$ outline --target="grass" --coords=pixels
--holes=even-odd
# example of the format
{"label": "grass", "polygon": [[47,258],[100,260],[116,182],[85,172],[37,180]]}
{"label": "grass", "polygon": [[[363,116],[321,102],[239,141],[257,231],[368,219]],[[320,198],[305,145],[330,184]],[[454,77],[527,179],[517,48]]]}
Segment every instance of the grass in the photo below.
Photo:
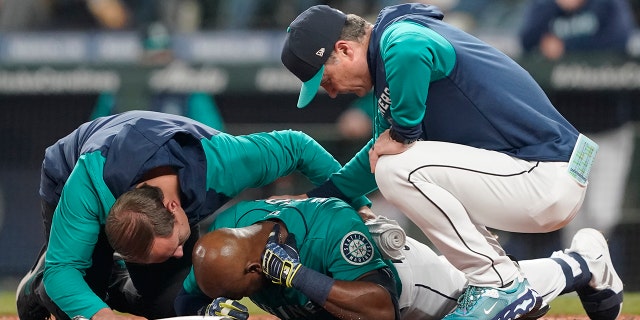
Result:
{"label": "grass", "polygon": [[[548,315],[585,315],[585,313],[578,297],[576,294],[568,294],[556,298],[552,301],[550,310]],[[633,315],[640,315],[640,292],[625,292],[622,314]]]}
{"label": "grass", "polygon": [[[585,313],[576,294],[569,294],[556,298],[551,304],[551,308],[548,315],[584,315]],[[640,315],[640,292],[635,292],[633,293],[625,293],[623,308],[623,314],[634,315]],[[15,298],[15,292],[0,292],[0,315],[16,315]],[[249,306],[252,314],[264,314],[265,312],[261,310],[247,300],[241,301]]]}

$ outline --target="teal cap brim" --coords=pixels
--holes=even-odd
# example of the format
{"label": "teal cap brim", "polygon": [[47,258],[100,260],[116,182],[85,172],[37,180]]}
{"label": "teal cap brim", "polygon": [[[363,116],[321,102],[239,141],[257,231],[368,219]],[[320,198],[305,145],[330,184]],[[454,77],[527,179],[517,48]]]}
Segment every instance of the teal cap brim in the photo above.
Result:
{"label": "teal cap brim", "polygon": [[314,98],[319,90],[323,75],[324,71],[324,66],[322,66],[318,72],[309,80],[303,83],[301,88],[299,97],[297,105],[298,108],[303,108],[307,106]]}

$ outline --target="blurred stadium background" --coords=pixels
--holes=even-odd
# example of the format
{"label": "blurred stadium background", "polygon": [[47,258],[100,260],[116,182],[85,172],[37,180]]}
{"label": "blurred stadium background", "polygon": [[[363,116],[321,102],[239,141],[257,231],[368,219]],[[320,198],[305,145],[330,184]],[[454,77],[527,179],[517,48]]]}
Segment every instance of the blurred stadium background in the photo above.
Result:
{"label": "blurred stadium background", "polygon": [[[0,0],[0,290],[14,290],[18,280],[31,266],[43,240],[38,197],[39,170],[45,148],[89,119],[102,115],[136,109],[146,109],[186,115],[233,134],[289,128],[304,131],[318,140],[343,163],[358,150],[367,138],[347,134],[338,127],[338,119],[357,102],[355,95],[332,100],[325,94],[320,94],[309,108],[295,108],[300,83],[279,62],[280,47],[288,24],[302,10],[314,4],[327,3],[346,12],[367,16],[372,23],[381,6],[399,2],[386,0],[283,1],[210,0]],[[636,150],[624,197],[624,215],[610,240],[614,262],[630,291],[640,291],[640,276],[637,271],[640,260],[640,91],[640,30],[628,43],[628,55],[604,55],[570,56],[553,63],[536,56],[522,54],[516,34],[526,0],[433,0],[446,11],[445,21],[456,24],[495,46],[521,63],[538,81],[549,95],[587,104],[621,92],[632,95],[635,103]],[[264,188],[246,191],[240,198],[252,198],[278,194],[304,192],[309,186],[301,177],[293,175]],[[410,235],[426,241],[419,231],[378,195],[373,194],[374,210],[403,222]],[[544,238],[532,238],[527,244],[532,250],[547,245]],[[630,0],[637,21],[640,16],[640,0]],[[508,242],[510,235],[504,234],[501,239]]]}

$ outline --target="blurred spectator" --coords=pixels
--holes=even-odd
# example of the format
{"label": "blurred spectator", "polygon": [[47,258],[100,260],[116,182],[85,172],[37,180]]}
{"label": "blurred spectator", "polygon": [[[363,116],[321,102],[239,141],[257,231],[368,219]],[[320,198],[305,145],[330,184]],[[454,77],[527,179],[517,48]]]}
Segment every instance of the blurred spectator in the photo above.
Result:
{"label": "blurred spectator", "polygon": [[493,0],[474,0],[470,1],[460,0],[434,0],[432,1],[422,1],[422,2],[434,5],[441,9],[445,15],[444,21],[457,27],[467,32],[473,33],[473,32],[477,25],[479,17],[485,8],[486,3]]}
{"label": "blurred spectator", "polygon": [[30,30],[43,26],[49,21],[50,11],[46,0],[0,0],[0,31],[7,31]]}
{"label": "blurred spectator", "polygon": [[[119,0],[89,0],[85,1],[87,9],[95,19],[101,27],[108,29],[123,29],[127,24],[130,19],[128,10],[125,4]],[[65,15],[62,12],[61,15]]]}
{"label": "blurred spectator", "polygon": [[131,18],[129,9],[125,3],[121,0],[53,0],[51,1],[43,1],[43,6],[47,8],[48,14],[47,23],[41,26],[43,28],[57,30],[85,30],[100,29],[119,30],[128,26]]}
{"label": "blurred spectator", "polygon": [[220,131],[225,131],[224,121],[213,96],[203,92],[177,93],[160,92],[153,95],[151,103],[150,110],[173,114],[182,115],[188,117]]}
{"label": "blurred spectator", "polygon": [[366,95],[358,98],[353,101],[346,110],[342,112],[337,120],[337,128],[340,135],[343,139],[360,143],[371,139],[372,133],[372,121],[375,110],[375,102],[372,91]]}
{"label": "blurred spectator", "polygon": [[122,0],[1,0],[0,5],[0,29],[6,31],[60,30],[81,30],[104,29],[118,30],[127,27],[131,20],[129,8]]}
{"label": "blurred spectator", "polygon": [[551,60],[556,60],[561,58],[565,52],[610,51],[625,53],[627,42],[635,27],[634,18],[629,3],[625,0],[533,0],[527,9],[520,34],[523,47],[526,52],[537,49],[546,57]]}
{"label": "blurred spectator", "polygon": [[82,31],[105,30],[133,30],[144,32],[151,24],[160,23],[164,25],[172,32],[194,32],[200,24],[200,0],[0,0],[0,30],[7,31],[61,30]]}
{"label": "blurred spectator", "polygon": [[320,4],[327,4],[344,12],[357,14],[375,20],[377,14],[383,7],[407,2],[398,0],[365,0],[361,1],[343,0],[287,0],[283,1],[249,0],[199,0],[202,13],[202,29],[231,30],[276,29],[286,28],[289,24],[298,14],[312,6]]}
{"label": "blurred spectator", "polygon": [[297,0],[277,1],[277,2],[261,0],[199,0],[202,13],[202,29],[234,30],[271,29],[286,27],[291,20],[300,12],[313,5],[323,3],[323,1],[315,0]]}
{"label": "blurred spectator", "polygon": [[[572,92],[549,93],[550,98],[559,111],[581,132],[598,143],[600,147],[589,177],[589,187],[581,210],[572,222],[556,234],[546,235],[547,239],[555,237],[557,243],[547,243],[553,247],[563,247],[559,242],[561,234],[566,245],[570,235],[580,228],[588,226],[598,229],[608,237],[621,219],[623,200],[634,147],[634,128],[631,120],[632,102],[628,94],[617,92],[588,92],[577,95]],[[592,52],[610,52],[614,54],[626,54],[627,42],[635,27],[634,19],[629,4],[624,0],[532,0],[526,9],[522,27],[520,31],[520,39],[525,52],[536,52],[553,61],[562,59],[566,54]],[[518,256],[518,252],[508,245],[504,247],[520,258],[528,258],[527,254]],[[526,243],[517,235],[512,235],[512,243]],[[537,237],[537,242],[544,241]]]}

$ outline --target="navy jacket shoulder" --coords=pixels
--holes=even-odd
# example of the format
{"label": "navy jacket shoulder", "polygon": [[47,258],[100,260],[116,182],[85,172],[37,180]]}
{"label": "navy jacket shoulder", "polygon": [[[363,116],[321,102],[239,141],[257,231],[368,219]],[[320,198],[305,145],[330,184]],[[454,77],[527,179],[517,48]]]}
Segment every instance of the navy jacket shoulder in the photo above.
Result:
{"label": "navy jacket shoulder", "polygon": [[372,32],[368,54],[369,71],[373,76],[376,99],[380,98],[387,86],[384,63],[380,56],[381,37],[386,28],[399,21],[408,21],[419,24],[436,32],[449,42],[455,50],[455,65],[450,74],[429,84],[425,115],[423,121],[423,134],[422,139],[455,143],[501,152],[526,160],[553,161],[568,161],[578,135],[577,131],[553,106],[541,88],[526,70],[505,54],[473,36],[442,21],[444,15],[436,7],[422,4],[404,4],[385,8],[379,15]]}

